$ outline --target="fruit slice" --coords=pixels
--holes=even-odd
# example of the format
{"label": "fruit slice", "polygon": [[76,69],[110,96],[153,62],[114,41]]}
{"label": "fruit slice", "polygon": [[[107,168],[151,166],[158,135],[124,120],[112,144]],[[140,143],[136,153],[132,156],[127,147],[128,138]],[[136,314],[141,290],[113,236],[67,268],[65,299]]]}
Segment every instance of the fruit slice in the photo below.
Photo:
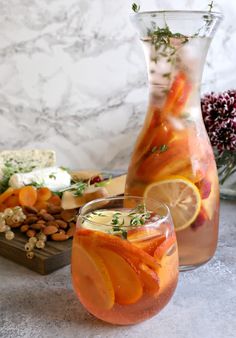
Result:
{"label": "fruit slice", "polygon": [[46,187],[42,187],[38,189],[37,192],[37,201],[48,201],[52,196],[52,192]]}
{"label": "fruit slice", "polygon": [[11,187],[10,186],[7,190],[0,195],[0,204],[4,202],[5,202],[5,200],[9,198],[14,192],[14,189]]}
{"label": "fruit slice", "polygon": [[193,223],[192,222],[191,227],[193,230],[197,230],[200,227],[204,225],[208,220],[209,222],[209,219],[206,209],[202,206],[200,211],[197,217]]}
{"label": "fruit slice", "polygon": [[163,116],[167,115],[171,113],[175,113],[173,114],[178,117],[184,107],[188,98],[190,93],[191,87],[188,82],[186,75],[181,71],[176,76],[168,94],[167,99],[163,108],[162,112]]}
{"label": "fruit slice", "polygon": [[139,274],[141,279],[143,283],[144,291],[145,292],[149,294],[154,295],[159,291],[160,285],[160,281],[157,273],[144,264],[141,264],[139,267]]}
{"label": "fruit slice", "polygon": [[74,283],[75,289],[77,290],[82,301],[95,307],[102,310],[108,310],[112,308],[114,304],[114,292],[111,280],[109,274],[105,265],[101,257],[91,250],[85,249],[82,245],[75,243],[73,250],[74,257],[72,257],[72,272]]}
{"label": "fruit slice", "polygon": [[153,256],[154,252],[159,245],[165,240],[165,235],[161,234],[160,230],[154,227],[144,227],[146,228],[136,229],[130,230],[128,233],[127,239],[134,245],[148,253],[149,255]]}
{"label": "fruit slice", "polygon": [[143,293],[143,288],[140,280],[136,272],[126,260],[116,253],[108,249],[103,248],[99,248],[97,252],[103,260],[108,271],[112,282],[115,294],[115,301],[120,304],[132,304],[137,302],[141,297]]}
{"label": "fruit slice", "polygon": [[115,236],[96,231],[94,231],[87,229],[80,229],[77,233],[79,237],[80,242],[87,246],[89,241],[92,245],[96,245],[99,248],[103,248],[111,250],[116,253],[123,257],[125,260],[129,260],[135,268],[138,268],[139,264],[144,263],[153,270],[157,270],[159,267],[159,265],[154,258],[142,250],[136,247],[127,241]]}
{"label": "fruit slice", "polygon": [[194,221],[199,213],[201,206],[201,197],[199,191],[195,185],[190,181],[183,177],[179,176],[180,177],[171,177],[161,181],[159,181],[149,185],[145,190],[144,197],[148,199],[148,198],[157,199],[161,202],[165,203],[169,207],[173,220],[176,232],[184,229],[191,225]]}
{"label": "fruit slice", "polygon": [[[142,250],[134,246],[130,243],[117,237],[103,233],[90,230],[86,229],[79,229],[76,235],[80,235],[79,238],[80,243],[88,248],[91,246],[97,251],[104,249],[111,251],[122,258],[137,272],[141,282],[146,293],[147,292],[153,294],[157,292],[159,288],[159,279],[157,275],[157,272],[160,266],[155,259]],[[136,295],[138,294],[137,291],[138,288],[136,288]]]}
{"label": "fruit slice", "polygon": [[180,135],[166,144],[166,149],[162,152],[157,151],[149,153],[145,158],[141,161],[137,171],[137,176],[139,176],[143,179],[147,181],[151,181],[156,180],[161,177],[168,175],[172,175],[176,173],[181,172],[182,169],[191,164],[190,155],[188,146],[188,137],[189,133],[180,134]]}
{"label": "fruit slice", "polygon": [[170,237],[166,238],[160,246],[155,250],[154,255],[157,260],[158,258],[158,261],[161,261],[164,256],[176,241],[176,236],[174,232]]}
{"label": "fruit slice", "polygon": [[19,194],[19,201],[21,206],[32,206],[36,203],[37,197],[37,190],[32,186],[26,186],[22,188],[21,187]]}

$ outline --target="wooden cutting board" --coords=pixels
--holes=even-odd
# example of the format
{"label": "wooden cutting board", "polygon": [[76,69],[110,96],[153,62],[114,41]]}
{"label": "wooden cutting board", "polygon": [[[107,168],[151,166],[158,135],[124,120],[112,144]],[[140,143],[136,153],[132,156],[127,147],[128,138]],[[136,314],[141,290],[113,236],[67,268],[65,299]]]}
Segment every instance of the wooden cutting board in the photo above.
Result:
{"label": "wooden cutting board", "polygon": [[71,239],[63,242],[48,241],[44,249],[43,250],[35,249],[34,250],[35,255],[34,255],[33,259],[28,259],[26,256],[26,252],[24,248],[27,240],[26,236],[19,231],[15,231],[15,238],[10,241],[6,240],[3,234],[0,234],[0,255],[15,262],[39,273],[45,275],[50,273],[66,265],[70,264],[72,241]]}
{"label": "wooden cutting board", "polygon": [[[27,241],[27,237],[18,230],[14,230],[15,236],[14,240],[6,240],[4,234],[0,233],[0,255],[19,264],[24,266],[41,274],[44,275],[48,274],[66,265],[70,264],[71,256],[72,239],[63,242],[47,241],[45,248],[42,250],[38,249],[34,249],[34,255],[33,259],[27,259],[24,247]],[[123,182],[123,178],[120,176],[124,173],[118,172],[110,172],[113,177],[120,177]],[[110,193],[112,194],[112,190]]]}

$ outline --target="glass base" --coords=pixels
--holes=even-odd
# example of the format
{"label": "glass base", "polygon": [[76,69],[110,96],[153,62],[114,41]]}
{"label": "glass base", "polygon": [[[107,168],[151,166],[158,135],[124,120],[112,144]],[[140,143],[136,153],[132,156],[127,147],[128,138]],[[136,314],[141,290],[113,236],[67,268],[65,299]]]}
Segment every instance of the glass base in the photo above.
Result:
{"label": "glass base", "polygon": [[179,266],[179,270],[180,272],[184,272],[194,270],[204,265],[210,261],[211,259],[211,258],[206,261],[199,264],[189,265],[183,265]]}

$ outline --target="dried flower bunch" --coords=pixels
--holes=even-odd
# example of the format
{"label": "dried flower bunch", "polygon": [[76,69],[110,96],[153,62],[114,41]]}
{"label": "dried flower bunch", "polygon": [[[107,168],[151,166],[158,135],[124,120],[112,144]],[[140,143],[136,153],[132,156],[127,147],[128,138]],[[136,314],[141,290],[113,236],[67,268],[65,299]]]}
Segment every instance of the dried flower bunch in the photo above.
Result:
{"label": "dried flower bunch", "polygon": [[214,148],[220,179],[220,183],[223,184],[232,174],[236,172],[236,90],[229,90],[219,94],[213,93],[207,94],[203,97],[201,103],[204,122],[212,145]]}

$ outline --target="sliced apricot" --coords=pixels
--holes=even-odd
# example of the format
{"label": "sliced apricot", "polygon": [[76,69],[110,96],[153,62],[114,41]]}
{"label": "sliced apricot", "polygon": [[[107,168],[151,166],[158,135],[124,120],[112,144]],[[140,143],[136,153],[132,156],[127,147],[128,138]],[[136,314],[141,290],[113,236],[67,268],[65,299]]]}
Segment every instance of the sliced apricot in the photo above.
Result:
{"label": "sliced apricot", "polygon": [[176,242],[176,236],[174,232],[170,235],[170,236],[166,238],[164,242],[158,247],[157,248],[154,253],[154,257],[159,261],[161,261],[164,256],[165,256],[168,251]]}
{"label": "sliced apricot", "polygon": [[6,202],[4,202],[0,204],[0,212],[4,211],[7,207],[8,206],[4,203]]}
{"label": "sliced apricot", "polygon": [[122,257],[118,254],[111,250],[103,248],[99,248],[97,252],[103,260],[111,278],[115,294],[115,301],[119,304],[132,304],[137,302],[141,297],[143,293],[143,288],[140,280],[137,273],[131,265]]}
{"label": "sliced apricot", "polygon": [[88,304],[98,309],[103,310],[108,310],[112,308],[114,304],[115,297],[112,282],[107,269],[101,257],[93,251],[86,248],[78,243],[74,243],[72,258],[72,273],[74,286],[79,295],[83,303]]}
{"label": "sliced apricot", "polygon": [[37,190],[32,186],[26,186],[22,188],[21,187],[19,194],[19,202],[21,206],[34,206],[35,202],[36,204],[37,196]]}
{"label": "sliced apricot", "polygon": [[2,203],[9,197],[14,193],[14,189],[11,187],[10,187],[0,195],[0,204]]}
{"label": "sliced apricot", "polygon": [[34,205],[34,207],[38,210],[47,209],[48,205],[48,202],[46,201],[37,201]]}
{"label": "sliced apricot", "polygon": [[8,197],[6,201],[5,202],[5,203],[8,208],[12,208],[18,206],[19,206],[19,195],[14,193],[9,197]]}
{"label": "sliced apricot", "polygon": [[37,200],[40,201],[48,201],[52,196],[52,192],[46,187],[42,187],[38,189],[37,192]]}
{"label": "sliced apricot", "polygon": [[53,194],[48,201],[48,203],[58,206],[61,206],[61,199],[58,195],[54,194]]}

